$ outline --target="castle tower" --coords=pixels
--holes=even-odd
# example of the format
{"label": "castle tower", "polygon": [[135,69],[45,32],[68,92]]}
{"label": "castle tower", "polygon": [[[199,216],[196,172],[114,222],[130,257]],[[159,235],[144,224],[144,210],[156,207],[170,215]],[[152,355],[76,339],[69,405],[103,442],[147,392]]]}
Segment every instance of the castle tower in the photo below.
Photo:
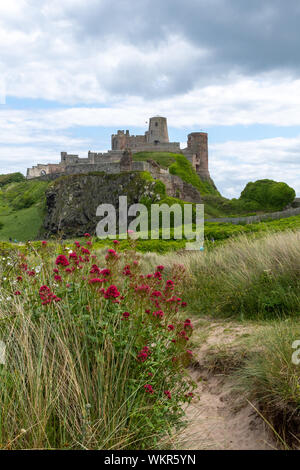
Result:
{"label": "castle tower", "polygon": [[160,143],[169,143],[168,129],[167,124],[167,119],[164,117],[157,116],[155,117],[150,118],[149,125],[149,129],[146,135],[149,143],[159,144]]}
{"label": "castle tower", "polygon": [[194,132],[188,135],[187,148],[188,153],[193,154],[194,158],[193,165],[201,177],[205,179],[210,179],[210,176],[208,166],[208,134],[203,132]]}

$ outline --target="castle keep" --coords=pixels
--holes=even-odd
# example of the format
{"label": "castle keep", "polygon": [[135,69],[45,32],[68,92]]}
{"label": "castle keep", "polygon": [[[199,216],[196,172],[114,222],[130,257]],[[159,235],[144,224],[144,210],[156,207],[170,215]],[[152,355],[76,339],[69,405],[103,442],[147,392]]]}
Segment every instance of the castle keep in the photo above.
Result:
{"label": "castle keep", "polygon": [[159,168],[149,161],[132,161],[131,154],[139,152],[167,152],[184,154],[191,163],[199,175],[203,179],[210,179],[208,164],[208,138],[207,133],[199,132],[194,132],[188,135],[186,148],[180,150],[180,144],[177,142],[170,142],[168,133],[167,120],[165,117],[156,116],[149,119],[149,127],[144,135],[130,135],[129,130],[119,130],[111,136],[111,150],[104,153],[88,152],[88,158],[81,158],[77,155],[68,154],[67,152],[61,152],[61,159],[60,163],[54,164],[39,164],[27,170],[27,178],[30,179],[39,177],[54,178],[63,175],[86,173],[97,171],[112,174],[116,174],[125,171],[149,171],[154,175],[161,173],[167,176],[168,170],[164,170]]}

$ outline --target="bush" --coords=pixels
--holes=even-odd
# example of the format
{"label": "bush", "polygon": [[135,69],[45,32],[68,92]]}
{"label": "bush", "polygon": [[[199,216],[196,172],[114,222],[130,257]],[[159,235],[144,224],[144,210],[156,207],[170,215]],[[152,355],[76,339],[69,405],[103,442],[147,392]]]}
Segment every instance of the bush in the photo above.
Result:
{"label": "bush", "polygon": [[278,210],[282,210],[286,206],[294,201],[296,194],[293,188],[289,187],[286,183],[276,182],[272,180],[265,179],[263,180],[259,180],[254,183],[252,182],[248,183],[244,189],[241,194],[240,199],[246,201],[254,201],[260,204],[261,208],[271,209]]}
{"label": "bush", "polygon": [[18,172],[17,173],[13,173],[4,175],[0,175],[0,187],[4,186],[11,183],[21,182],[25,180],[25,178],[23,174]]}
{"label": "bush", "polygon": [[175,265],[169,269],[160,266],[150,275],[142,274],[139,258],[132,249],[120,255],[110,248],[104,259],[91,253],[91,241],[81,246],[78,241],[71,247],[62,246],[55,262],[53,257],[55,246],[46,243],[36,244],[27,258],[23,255],[6,260],[0,265],[2,282],[2,296],[6,301],[0,309],[1,337],[7,344],[7,364],[0,367],[1,380],[0,403],[0,448],[14,448],[131,449],[158,448],[162,438],[182,423],[183,404],[190,401],[192,385],[185,375],[184,369],[189,363],[188,339],[192,332],[192,325],[189,320],[182,321],[180,311],[185,306],[182,297],[188,278],[183,266]]}

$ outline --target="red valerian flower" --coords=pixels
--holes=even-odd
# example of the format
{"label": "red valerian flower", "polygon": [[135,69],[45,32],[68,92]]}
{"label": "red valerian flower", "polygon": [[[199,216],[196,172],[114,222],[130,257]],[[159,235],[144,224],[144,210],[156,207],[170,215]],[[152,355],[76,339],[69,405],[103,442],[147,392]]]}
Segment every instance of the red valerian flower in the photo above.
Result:
{"label": "red valerian flower", "polygon": [[154,274],[154,278],[157,278],[155,279],[161,280],[162,278],[161,272],[160,271],[156,271]]}
{"label": "red valerian flower", "polygon": [[153,316],[163,318],[164,314],[165,313],[161,310],[159,310],[154,312],[153,311]]}
{"label": "red valerian flower", "polygon": [[174,287],[174,282],[171,280],[167,280],[166,283],[166,287],[171,288],[169,287]]}
{"label": "red valerian flower", "polygon": [[21,292],[20,291],[16,291],[15,290],[14,295],[21,295]]}
{"label": "red valerian flower", "polygon": [[91,269],[90,272],[92,274],[96,273],[99,274],[100,274],[100,270],[98,266],[95,264],[93,264]]}
{"label": "red valerian flower", "polygon": [[86,233],[85,232],[84,237],[89,238],[92,236],[88,233]]}
{"label": "red valerian flower", "polygon": [[156,270],[162,272],[164,270],[164,266],[162,265],[160,265],[156,267]]}
{"label": "red valerian flower", "polygon": [[43,241],[40,243],[44,246],[48,245],[47,244],[47,241]]}
{"label": "red valerian flower", "polygon": [[125,312],[122,314],[124,318],[129,318],[130,314],[129,312]]}
{"label": "red valerian flower", "polygon": [[186,302],[182,302],[181,305],[182,307],[186,307],[187,305],[187,303]]}
{"label": "red valerian flower", "polygon": [[193,329],[193,326],[190,319],[186,319],[184,323],[184,329]]}
{"label": "red valerian flower", "polygon": [[147,359],[150,354],[151,356],[151,352],[150,350],[146,345],[138,354],[137,359],[141,362],[145,362]]}
{"label": "red valerian flower", "polygon": [[121,243],[117,240],[113,240],[113,242],[116,246],[117,245]]}
{"label": "red valerian flower", "polygon": [[78,257],[76,252],[73,252],[69,254],[69,259],[72,259],[77,260]]}
{"label": "red valerian flower", "polygon": [[25,272],[29,275],[28,276],[32,277],[36,276],[34,275],[36,274],[34,270],[30,271]]}
{"label": "red valerian flower", "polygon": [[188,353],[191,357],[193,354],[194,353],[190,350],[185,351],[187,352],[187,355]]}
{"label": "red valerian flower", "polygon": [[186,336],[186,334],[185,330],[183,330],[179,333],[179,337],[180,336],[183,338],[188,341],[189,339],[190,338]]}
{"label": "red valerian flower", "polygon": [[80,244],[78,241],[75,241],[74,243],[78,249],[79,248],[80,248],[81,245]]}
{"label": "red valerian flower", "polygon": [[45,285],[44,285],[40,287],[39,294],[42,301],[42,305],[50,304],[53,301],[57,302],[61,300],[62,299],[58,297],[53,293],[52,293],[49,287]]}
{"label": "red valerian flower", "polygon": [[109,276],[111,273],[110,269],[105,268],[101,270],[100,273],[101,275],[105,276]]}
{"label": "red valerian flower", "polygon": [[150,286],[148,285],[143,285],[145,284],[138,286],[135,287],[135,291],[140,294],[147,294],[149,292],[150,288]]}
{"label": "red valerian flower", "polygon": [[67,273],[71,273],[72,271],[72,269],[70,268],[66,268],[65,271]]}
{"label": "red valerian flower", "polygon": [[17,281],[21,282],[23,279],[23,277],[22,276],[18,276],[17,279]]}
{"label": "red valerian flower", "polygon": [[104,279],[96,278],[92,278],[94,279],[90,279],[89,282],[91,284],[103,283],[104,281]]}
{"label": "red valerian flower", "polygon": [[59,255],[56,259],[56,265],[68,266],[70,264],[68,260],[65,255]]}
{"label": "red valerian flower", "polygon": [[170,324],[169,326],[168,324],[168,330],[170,331],[174,330],[174,325]]}
{"label": "red valerian flower", "polygon": [[87,241],[86,243],[88,246],[92,246],[92,242],[91,241]]}
{"label": "red valerian flower", "polygon": [[59,275],[55,275],[54,277],[55,281],[61,282],[62,280],[61,276]]}
{"label": "red valerian flower", "polygon": [[154,391],[151,385],[150,384],[146,384],[145,386],[144,384],[144,388],[147,393],[153,394],[154,392]]}
{"label": "red valerian flower", "polygon": [[104,297],[107,299],[116,298],[120,296],[120,293],[115,285],[111,285],[105,292],[104,290]]}
{"label": "red valerian flower", "polygon": [[126,266],[125,266],[123,270],[123,274],[126,276],[131,276],[132,274],[130,268],[130,266],[128,265]]}
{"label": "red valerian flower", "polygon": [[85,247],[81,247],[81,251],[83,254],[90,255],[90,251],[86,248]]}
{"label": "red valerian flower", "polygon": [[151,297],[161,297],[162,295],[163,294],[159,291],[154,291],[151,293]]}
{"label": "red valerian flower", "polygon": [[164,393],[167,397],[169,399],[171,399],[171,394],[169,390],[165,390]]}

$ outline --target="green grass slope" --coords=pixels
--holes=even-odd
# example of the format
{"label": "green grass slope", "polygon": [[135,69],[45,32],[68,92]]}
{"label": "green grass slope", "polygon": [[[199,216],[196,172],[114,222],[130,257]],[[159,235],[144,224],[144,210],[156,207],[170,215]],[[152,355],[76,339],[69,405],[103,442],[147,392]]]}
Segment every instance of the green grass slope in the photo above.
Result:
{"label": "green grass slope", "polygon": [[218,191],[215,188],[210,182],[201,180],[191,164],[184,155],[180,154],[161,152],[140,152],[133,155],[133,161],[141,161],[152,160],[158,163],[163,168],[169,168],[170,173],[178,176],[184,181],[193,185],[197,189],[198,189],[201,195],[219,195]]}
{"label": "green grass slope", "polygon": [[20,181],[10,182],[0,186],[0,240],[9,240],[9,238],[19,241],[24,241],[36,238],[42,225],[44,216],[45,206],[45,193],[48,183],[41,181],[28,181],[20,179]]}

